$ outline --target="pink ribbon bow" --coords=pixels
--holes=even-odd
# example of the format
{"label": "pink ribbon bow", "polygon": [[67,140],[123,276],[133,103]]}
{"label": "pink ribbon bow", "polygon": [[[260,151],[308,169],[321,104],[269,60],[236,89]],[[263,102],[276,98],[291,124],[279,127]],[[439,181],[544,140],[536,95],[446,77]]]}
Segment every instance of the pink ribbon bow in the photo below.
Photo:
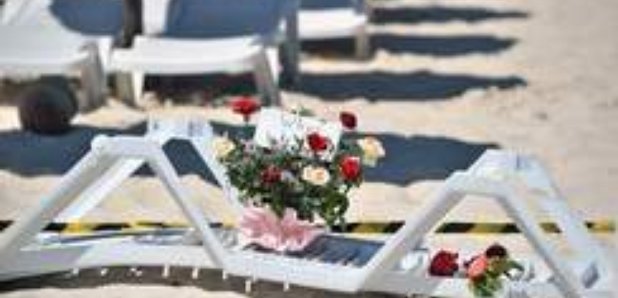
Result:
{"label": "pink ribbon bow", "polygon": [[271,249],[280,252],[285,252],[298,251],[302,250],[314,240],[318,236],[324,232],[320,229],[316,228],[307,221],[298,219],[296,211],[289,208],[285,209],[283,217],[279,218],[273,211],[268,208],[256,207],[248,207],[245,211],[240,221],[240,231],[248,242],[257,244],[264,248]]}

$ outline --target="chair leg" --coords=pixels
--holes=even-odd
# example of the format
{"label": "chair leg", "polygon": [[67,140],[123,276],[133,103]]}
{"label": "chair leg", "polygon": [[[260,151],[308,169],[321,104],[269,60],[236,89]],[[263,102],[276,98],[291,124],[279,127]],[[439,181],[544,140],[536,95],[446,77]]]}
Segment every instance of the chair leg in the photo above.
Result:
{"label": "chair leg", "polygon": [[116,86],[119,98],[124,102],[130,106],[134,107],[138,107],[141,95],[143,90],[144,82],[145,77],[143,73],[139,72],[133,72],[131,73],[120,73],[115,75]]}
{"label": "chair leg", "polygon": [[270,47],[266,49],[266,54],[268,63],[271,70],[273,74],[273,80],[274,78],[276,84],[278,84],[280,80],[278,74],[282,72],[282,64],[279,58],[281,54],[281,50],[277,47]]}
{"label": "chair leg", "polygon": [[138,72],[133,72],[131,75],[131,83],[133,94],[132,93],[132,98],[134,103],[139,106],[139,105],[143,91],[145,81],[145,77],[144,73]]}
{"label": "chair leg", "polygon": [[91,55],[81,70],[81,81],[84,92],[84,98],[79,101],[78,105],[79,111],[90,111],[104,104],[106,99],[106,94],[105,89],[107,85],[107,81],[105,73],[103,72],[101,64],[96,55]]}
{"label": "chair leg", "polygon": [[355,38],[355,55],[356,59],[361,60],[365,60],[369,58],[371,49],[370,50],[370,45],[369,34],[366,26],[362,26],[357,32]]}
{"label": "chair leg", "polygon": [[281,75],[282,77],[281,82],[285,87],[292,88],[299,85],[300,81],[299,58],[299,53],[300,49],[289,44],[290,43],[285,43],[280,46],[279,55],[280,64],[282,65],[282,70]]}
{"label": "chair leg", "polygon": [[279,89],[275,82],[274,76],[269,63],[265,52],[261,51],[254,59],[254,67],[253,71],[257,89],[263,100],[266,105],[279,106],[281,105]]}
{"label": "chair leg", "polygon": [[283,66],[283,82],[286,86],[293,87],[298,85],[300,80],[299,69],[300,42],[298,29],[298,15],[297,11],[299,3],[295,3],[295,12],[290,14],[286,17],[285,28],[285,41],[281,46],[281,53],[280,59]]}

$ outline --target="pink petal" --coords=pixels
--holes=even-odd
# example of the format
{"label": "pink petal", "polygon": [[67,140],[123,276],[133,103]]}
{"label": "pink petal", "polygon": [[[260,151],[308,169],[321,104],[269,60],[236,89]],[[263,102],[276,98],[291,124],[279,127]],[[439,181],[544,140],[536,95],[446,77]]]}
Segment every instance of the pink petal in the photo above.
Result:
{"label": "pink petal", "polygon": [[483,274],[484,274],[488,266],[488,260],[484,254],[476,257],[474,259],[470,264],[467,270],[467,274],[469,278],[474,278],[478,277]]}

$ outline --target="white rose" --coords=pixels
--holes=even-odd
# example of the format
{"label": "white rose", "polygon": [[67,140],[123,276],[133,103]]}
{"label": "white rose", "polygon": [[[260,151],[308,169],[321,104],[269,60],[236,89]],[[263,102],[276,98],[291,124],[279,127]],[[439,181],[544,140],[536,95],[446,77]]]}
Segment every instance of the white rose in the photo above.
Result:
{"label": "white rose", "polygon": [[385,156],[385,151],[381,142],[377,138],[373,137],[366,137],[357,141],[358,146],[362,149],[363,153],[363,162],[370,165],[375,165],[377,161],[381,158]]}
{"label": "white rose", "polygon": [[330,174],[327,169],[322,167],[308,166],[303,168],[302,175],[302,179],[310,183],[315,185],[322,186],[326,184],[330,181]]}
{"label": "white rose", "polygon": [[225,158],[228,154],[232,152],[236,147],[235,143],[228,138],[226,137],[218,137],[213,140],[213,147],[215,155],[216,158],[221,159]]}

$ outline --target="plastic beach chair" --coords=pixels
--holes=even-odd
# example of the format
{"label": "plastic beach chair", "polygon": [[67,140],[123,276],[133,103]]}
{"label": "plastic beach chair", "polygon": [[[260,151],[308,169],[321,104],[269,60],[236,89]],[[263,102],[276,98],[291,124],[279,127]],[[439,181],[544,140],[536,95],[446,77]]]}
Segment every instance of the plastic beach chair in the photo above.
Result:
{"label": "plastic beach chair", "polygon": [[[0,235],[0,278],[6,280],[26,276],[96,267],[119,266],[163,266],[165,276],[171,266],[188,267],[197,273],[203,268],[222,270],[224,276],[233,275],[247,278],[247,290],[254,281],[265,280],[282,283],[286,287],[294,285],[351,293],[373,291],[405,295],[416,294],[446,297],[471,297],[466,278],[457,277],[437,277],[427,275],[429,251],[418,249],[420,243],[444,217],[446,213],[464,200],[470,200],[480,196],[494,199],[515,222],[538,256],[526,258],[536,273],[525,280],[504,283],[503,297],[610,297],[613,275],[609,264],[596,241],[590,236],[581,221],[562,199],[539,163],[528,157],[502,151],[487,151],[469,170],[454,172],[424,205],[408,219],[401,229],[384,241],[351,240],[344,235],[328,234],[318,239],[302,252],[285,254],[269,252],[239,243],[235,228],[218,226],[190,200],[190,193],[182,184],[159,141],[143,137],[101,137],[93,139],[91,150],[62,179],[53,192]],[[162,182],[191,224],[192,229],[92,235],[85,237],[49,234],[39,232],[77,198],[109,179],[108,174],[125,160],[137,160],[147,164]],[[520,184],[528,191],[538,196],[539,209],[556,222],[564,234],[572,255],[563,256],[547,241],[530,208],[521,198],[528,192],[515,191],[514,184]],[[199,134],[200,127],[192,129]]]}
{"label": "plastic beach chair", "polygon": [[106,82],[105,71],[114,36],[118,36],[122,30],[122,2],[115,0],[71,1],[66,0],[7,0],[4,5],[3,13],[0,17],[0,38],[7,41],[0,48],[0,76],[61,75],[73,76],[77,75],[80,79],[86,95],[79,103],[80,110],[88,110],[98,106],[105,101]]}
{"label": "plastic beach chair", "polygon": [[196,74],[219,72],[232,73],[253,72],[259,93],[268,104],[278,105],[280,101],[278,88],[273,75],[273,70],[267,54],[267,46],[275,43],[279,36],[279,28],[289,10],[289,4],[282,0],[268,0],[264,1],[238,0],[231,1],[215,0],[153,0],[143,2],[143,21],[144,35],[136,37],[132,48],[125,50],[116,50],[113,55],[113,64],[115,69],[132,74],[132,87],[124,97],[139,98],[143,87],[145,74],[171,75]]}

